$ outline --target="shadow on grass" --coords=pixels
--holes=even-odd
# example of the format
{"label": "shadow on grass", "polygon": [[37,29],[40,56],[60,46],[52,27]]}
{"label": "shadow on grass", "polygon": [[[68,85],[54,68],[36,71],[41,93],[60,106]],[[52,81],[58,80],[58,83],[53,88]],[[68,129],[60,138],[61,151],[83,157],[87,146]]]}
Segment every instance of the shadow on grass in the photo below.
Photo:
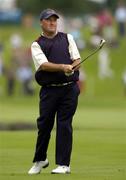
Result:
{"label": "shadow on grass", "polygon": [[17,122],[13,123],[7,123],[9,124],[4,123],[0,123],[0,130],[14,130],[12,131],[17,130],[35,130],[36,129],[36,125],[31,123]]}

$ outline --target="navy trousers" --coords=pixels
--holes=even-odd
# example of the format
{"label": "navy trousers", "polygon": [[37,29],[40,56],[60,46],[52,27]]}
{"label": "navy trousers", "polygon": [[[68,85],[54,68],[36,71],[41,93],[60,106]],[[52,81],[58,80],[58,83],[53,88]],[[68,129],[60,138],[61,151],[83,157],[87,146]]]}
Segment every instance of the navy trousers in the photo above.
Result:
{"label": "navy trousers", "polygon": [[47,155],[47,151],[51,133],[52,128],[53,128],[55,118],[56,116],[56,164],[61,165],[68,165],[69,167],[72,148],[72,120],[76,110],[78,101],[78,96],[80,92],[79,88],[76,82],[68,85],[60,87],[43,87],[40,91],[40,105],[39,103],[40,114],[39,118],[37,120],[38,134],[36,146],[35,155],[33,161],[34,162],[39,161],[43,161],[46,159]]}

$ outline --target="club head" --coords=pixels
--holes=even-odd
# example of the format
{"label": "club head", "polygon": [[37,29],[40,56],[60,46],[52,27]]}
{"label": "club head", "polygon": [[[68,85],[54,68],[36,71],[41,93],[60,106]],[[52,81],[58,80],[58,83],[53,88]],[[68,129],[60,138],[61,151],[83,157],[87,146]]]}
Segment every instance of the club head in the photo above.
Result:
{"label": "club head", "polygon": [[100,42],[100,44],[99,48],[101,49],[106,42],[103,38]]}

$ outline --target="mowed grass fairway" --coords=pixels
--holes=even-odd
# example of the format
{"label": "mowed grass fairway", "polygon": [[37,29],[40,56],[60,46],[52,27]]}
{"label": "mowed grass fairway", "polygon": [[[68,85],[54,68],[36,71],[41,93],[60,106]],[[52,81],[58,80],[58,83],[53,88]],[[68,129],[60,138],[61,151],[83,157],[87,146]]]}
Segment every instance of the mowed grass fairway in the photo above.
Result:
{"label": "mowed grass fairway", "polygon": [[50,162],[50,166],[42,171],[41,174],[34,176],[30,176],[26,173],[31,166],[33,164],[31,163],[34,151],[34,147],[36,139],[36,131],[1,131],[0,134],[0,179],[3,180],[29,180],[40,180],[38,179],[50,180],[48,179],[55,180],[59,179],[63,180],[66,179],[73,180],[77,179],[82,180],[126,180],[126,112],[124,108],[108,108],[104,107],[102,108],[79,108],[76,114],[73,125],[74,131],[73,151],[72,155],[71,164],[71,174],[65,175],[54,175],[50,174],[51,170],[55,167],[55,158],[54,154],[55,144],[55,129],[53,130],[48,152],[48,158]]}
{"label": "mowed grass fairway", "polygon": [[[110,49],[111,66],[114,72],[114,78],[101,80],[97,77],[98,71],[98,63],[97,54],[91,57],[89,61],[85,62],[82,66],[86,73],[86,91],[80,95],[78,109],[75,116],[73,124],[74,133],[73,146],[73,150],[71,160],[71,174],[67,175],[54,175],[50,174],[51,170],[55,167],[55,128],[53,130],[48,152],[48,158],[50,162],[50,166],[46,169],[44,169],[42,173],[36,176],[30,176],[26,173],[32,165],[32,161],[36,139],[37,131],[0,131],[0,180],[65,180],[126,180],[126,96],[124,96],[124,88],[122,82],[122,73],[126,67],[126,63],[125,59],[126,55],[126,37],[119,41],[119,47]],[[16,83],[15,95],[9,98],[6,94],[6,79],[4,76],[0,78],[0,123],[7,126],[13,123],[26,123],[35,124],[35,121],[38,115],[38,100],[39,87],[35,84],[33,84],[36,92],[34,97],[26,97],[20,94],[20,84]],[[31,28],[29,29],[22,26],[2,26],[0,29],[0,37],[4,44],[5,49],[4,56],[4,61],[5,65],[9,65],[11,58],[11,47],[8,41],[13,32],[19,32],[23,37],[25,39],[24,46],[28,48],[36,37],[41,33],[40,29],[36,27],[35,29]],[[81,52],[82,60],[94,50],[86,48]],[[84,28],[83,33],[84,37],[89,38],[89,30]]]}

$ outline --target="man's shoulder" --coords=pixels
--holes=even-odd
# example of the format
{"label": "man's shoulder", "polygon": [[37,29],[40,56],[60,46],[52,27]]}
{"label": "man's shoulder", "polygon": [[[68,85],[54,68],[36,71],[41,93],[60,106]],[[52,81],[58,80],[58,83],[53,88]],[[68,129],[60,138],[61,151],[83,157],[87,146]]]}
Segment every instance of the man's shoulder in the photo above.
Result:
{"label": "man's shoulder", "polygon": [[65,37],[68,41],[74,38],[73,37],[71,34],[62,32],[58,32],[58,35],[62,37]]}
{"label": "man's shoulder", "polygon": [[68,32],[67,36],[69,39],[73,39],[73,35],[69,33]]}
{"label": "man's shoulder", "polygon": [[42,39],[42,35],[39,35],[34,41],[34,42],[38,42]]}

